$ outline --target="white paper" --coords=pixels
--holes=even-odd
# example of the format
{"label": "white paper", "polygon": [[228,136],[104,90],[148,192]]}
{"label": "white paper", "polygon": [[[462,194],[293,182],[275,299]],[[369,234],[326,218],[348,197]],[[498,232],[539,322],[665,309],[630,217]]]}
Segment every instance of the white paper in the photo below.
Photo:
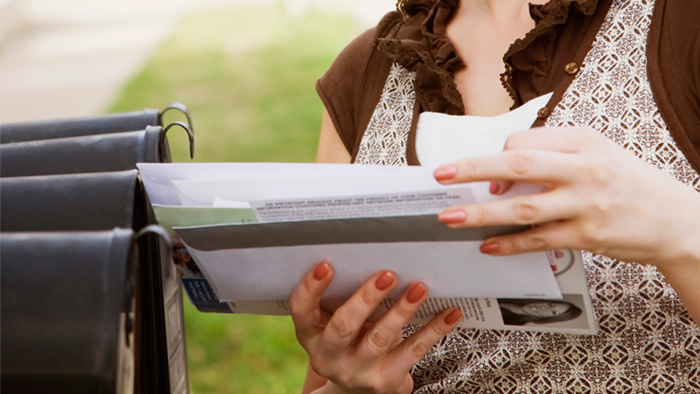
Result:
{"label": "white paper", "polygon": [[380,217],[433,214],[437,214],[452,206],[472,204],[477,201],[470,187],[419,192],[401,193],[370,196],[356,196],[321,198],[263,201],[255,201],[250,203],[259,222],[264,223],[309,220],[321,220],[345,218]]}
{"label": "white paper", "polygon": [[416,152],[420,163],[425,166],[435,166],[467,158],[499,153],[503,150],[507,138],[514,132],[529,129],[537,117],[537,111],[546,105],[553,93],[549,93],[528,102],[515,110],[493,117],[467,116],[458,116],[432,112],[421,113],[417,124],[416,139]]}
{"label": "white paper", "polygon": [[[585,278],[581,251],[558,250],[547,252],[563,296],[562,302],[572,305],[580,310],[581,314],[565,320],[552,322],[536,321],[515,325],[505,323],[501,308],[508,300],[493,298],[443,298],[429,297],[408,323],[415,324],[424,324],[446,308],[457,307],[462,311],[463,318],[458,327],[471,328],[558,333],[585,335],[597,334],[597,326]],[[227,302],[228,312],[276,315],[289,315],[290,311],[287,300],[271,300],[269,301],[255,301]],[[343,298],[324,298],[321,303],[323,309],[332,313],[347,300]],[[396,298],[386,298],[369,319],[377,320],[396,302]],[[540,299],[522,301],[525,302],[544,302]]]}
{"label": "white paper", "polygon": [[237,201],[226,200],[219,197],[215,196],[212,206],[215,208],[232,208],[247,209],[251,209],[251,206],[249,202]]}
{"label": "white paper", "polygon": [[[348,190],[342,183],[353,184],[357,189],[347,191],[347,195],[370,194],[381,194],[379,190],[389,193],[409,191],[432,190],[445,187],[436,182],[432,176],[434,168],[413,166],[401,167],[335,164],[293,163],[137,163],[138,167],[151,203],[166,206],[213,206],[214,198],[240,202],[261,201],[275,199],[287,199],[301,197],[316,197],[327,195],[323,190],[325,185],[340,184],[341,190]],[[472,190],[478,202],[484,202],[521,195],[540,192],[542,187],[526,184],[517,184],[505,195],[501,197],[490,195],[487,182],[475,182],[468,185]],[[182,194],[189,195],[194,199],[193,205],[183,204],[178,197]],[[236,191],[249,187],[261,187],[259,191]],[[324,183],[329,178],[334,180],[332,184]],[[363,182],[364,177],[369,178],[369,182]],[[175,184],[186,190],[179,190]],[[375,185],[381,189],[374,190]]]}
{"label": "white paper", "polygon": [[463,185],[447,187],[440,184],[432,177],[432,169],[423,168],[407,173],[364,175],[342,175],[326,177],[248,179],[235,178],[215,181],[207,180],[176,180],[171,183],[176,186],[181,205],[194,206],[212,206],[214,197],[234,201],[257,201],[290,199],[341,197],[354,196],[366,194],[378,195],[463,187]]}
{"label": "white paper", "polygon": [[306,273],[318,262],[327,261],[335,268],[335,278],[323,298],[346,298],[353,294],[362,284],[379,270],[388,269],[396,272],[400,280],[398,289],[391,296],[399,296],[401,290],[412,281],[421,280],[428,286],[431,297],[489,297],[512,298],[561,298],[561,294],[549,264],[543,253],[536,253],[509,257],[495,258],[480,253],[478,249],[481,242],[445,242],[314,245],[204,251],[192,248],[183,237],[191,255],[205,266],[203,271],[222,301],[253,301],[287,299]]}
{"label": "white paper", "polygon": [[179,200],[177,205],[188,206],[213,206],[215,199],[252,203],[258,201],[268,202],[298,199],[341,198],[363,196],[385,196],[389,194],[399,194],[444,191],[459,189],[470,189],[477,202],[486,202],[540,192],[543,187],[526,184],[515,184],[504,196],[495,196],[489,193],[489,182],[478,182],[445,186],[436,182],[432,175],[433,171],[418,166],[417,171],[395,174],[380,174],[364,176],[355,174],[325,178],[260,179],[256,180],[240,179],[210,180],[179,180],[172,181]]}
{"label": "white paper", "polygon": [[245,179],[265,179],[311,177],[327,177],[384,173],[391,174],[409,171],[414,171],[417,167],[366,166],[337,164],[297,163],[138,163],[137,167],[146,187],[149,198],[152,204],[156,204],[176,206],[181,205],[172,181],[183,180],[208,180]]}

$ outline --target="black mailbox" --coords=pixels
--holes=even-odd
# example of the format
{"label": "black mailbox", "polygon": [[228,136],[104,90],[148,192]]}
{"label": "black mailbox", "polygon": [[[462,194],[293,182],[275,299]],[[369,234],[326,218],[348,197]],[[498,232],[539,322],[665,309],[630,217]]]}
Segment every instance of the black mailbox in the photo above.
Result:
{"label": "black mailbox", "polygon": [[140,218],[144,216],[147,208],[136,170],[116,172],[5,178],[0,179],[0,229],[4,231],[93,231],[108,230],[115,227],[132,228],[145,225],[146,221]]}
{"label": "black mailbox", "polygon": [[[161,112],[151,110],[81,119],[0,125],[0,189],[0,223],[2,246],[0,265],[2,272],[2,367],[0,381],[3,393],[188,393],[182,298],[178,277],[171,261],[167,234],[151,230],[155,217],[135,168],[136,162],[170,162],[170,154],[166,134],[173,125],[187,130],[192,156],[194,143],[189,114],[182,104],[173,104]],[[161,128],[162,114],[171,108],[184,112],[189,124],[177,122]]]}
{"label": "black mailbox", "polygon": [[183,104],[173,103],[161,111],[150,109],[132,112],[112,114],[83,118],[5,124],[0,126],[0,143],[9,143],[52,139],[124,132],[143,130],[148,126],[162,126],[162,118],[165,113],[172,110],[181,111],[185,116],[190,128],[192,128],[191,118],[187,109]]}
{"label": "black mailbox", "polygon": [[135,301],[138,258],[132,247],[132,230],[116,229],[108,232],[3,233],[0,241],[2,309],[2,393],[76,393],[133,393],[135,366]]}

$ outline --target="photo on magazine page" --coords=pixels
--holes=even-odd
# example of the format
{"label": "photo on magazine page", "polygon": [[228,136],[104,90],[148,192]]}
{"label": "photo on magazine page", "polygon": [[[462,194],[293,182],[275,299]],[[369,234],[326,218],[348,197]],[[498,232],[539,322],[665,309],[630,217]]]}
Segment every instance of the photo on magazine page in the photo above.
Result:
{"label": "photo on magazine page", "polygon": [[503,323],[506,326],[545,326],[553,328],[580,329],[584,330],[590,328],[588,322],[584,300],[582,295],[578,294],[562,294],[563,298],[559,300],[525,299],[497,299]]}

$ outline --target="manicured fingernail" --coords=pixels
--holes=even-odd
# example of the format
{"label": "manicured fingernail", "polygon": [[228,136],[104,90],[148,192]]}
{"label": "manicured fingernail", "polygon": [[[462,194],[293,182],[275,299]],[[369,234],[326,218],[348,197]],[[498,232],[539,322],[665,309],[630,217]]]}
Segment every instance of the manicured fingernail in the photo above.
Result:
{"label": "manicured fingernail", "polygon": [[480,252],[486,254],[496,254],[500,252],[500,248],[499,244],[495,243],[485,243],[487,244],[482,244],[480,247]]}
{"label": "manicured fingernail", "polygon": [[500,189],[500,183],[498,182],[491,182],[489,186],[489,190],[490,194],[495,195],[497,195]]}
{"label": "manicured fingernail", "polygon": [[460,321],[462,317],[462,313],[459,309],[455,308],[454,310],[447,315],[444,319],[445,324],[450,325],[450,326],[455,324],[459,321]]}
{"label": "manicured fingernail", "polygon": [[465,221],[467,216],[465,210],[447,210],[438,214],[438,220],[441,222],[446,224],[461,223]]}
{"label": "manicured fingernail", "polygon": [[422,283],[418,283],[414,285],[409,291],[406,298],[409,303],[414,304],[418,302],[425,294],[427,290],[426,286]]}
{"label": "manicured fingernail", "polygon": [[395,279],[395,275],[391,271],[387,271],[382,274],[379,277],[375,282],[375,286],[378,290],[382,291],[387,289],[388,288],[394,283]]}
{"label": "manicured fingernail", "polygon": [[315,280],[319,281],[323,279],[327,276],[330,271],[330,268],[328,264],[329,263],[323,262],[316,267],[313,273],[313,276]]}
{"label": "manicured fingernail", "polygon": [[438,168],[434,171],[434,176],[436,180],[441,181],[453,179],[457,173],[457,167],[451,164],[449,165],[445,165]]}

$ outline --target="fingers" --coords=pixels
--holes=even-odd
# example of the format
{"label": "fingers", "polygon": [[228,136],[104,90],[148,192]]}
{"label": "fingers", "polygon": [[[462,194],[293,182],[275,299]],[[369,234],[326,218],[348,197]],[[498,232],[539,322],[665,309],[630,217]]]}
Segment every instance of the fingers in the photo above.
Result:
{"label": "fingers", "polygon": [[[448,184],[457,182],[523,180],[538,182],[557,181],[561,180],[561,174],[566,178],[571,175],[571,171],[561,171],[568,169],[560,167],[565,163],[558,161],[564,157],[571,157],[570,153],[576,153],[589,148],[600,150],[601,145],[611,145],[609,141],[598,132],[585,128],[565,127],[563,128],[537,128],[514,133],[507,139],[503,153],[499,154],[468,159],[442,166],[435,171],[435,178],[442,183]],[[501,184],[497,194],[502,194],[506,192],[510,184]],[[545,153],[555,153],[559,155],[541,156]]]}
{"label": "fingers", "polygon": [[363,343],[361,349],[364,358],[371,358],[377,355],[385,352],[396,346],[396,340],[401,334],[402,329],[409,321],[418,310],[428,296],[428,289],[423,283],[415,282],[409,285],[407,289],[397,301],[373,326],[363,338]]}
{"label": "fingers", "polygon": [[492,181],[489,186],[489,190],[490,194],[499,196],[504,194],[514,185],[514,181]]}
{"label": "fingers", "polygon": [[364,323],[379,305],[396,286],[398,282],[396,275],[393,271],[381,271],[375,275],[368,281],[344,304],[333,314],[324,332],[324,340],[330,352],[336,352],[346,348],[352,344],[356,339]]}
{"label": "fingers", "polygon": [[412,393],[414,386],[414,382],[410,374],[406,374],[403,382],[401,386],[398,391],[398,393],[405,393],[407,394]]}
{"label": "fingers", "polygon": [[558,152],[531,150],[513,150],[491,155],[466,159],[439,167],[434,173],[434,178],[443,184],[450,184],[481,181],[522,181],[549,186],[556,183],[568,183],[572,181],[572,174],[577,174],[580,166],[579,159],[575,156]]}
{"label": "fingers", "polygon": [[323,330],[324,322],[328,319],[324,317],[320,305],[320,301],[323,294],[330,284],[333,277],[333,268],[327,263],[323,261],[306,274],[302,281],[295,289],[290,297],[289,302],[292,317],[297,330],[297,334],[301,343],[302,337],[310,335],[314,331]]}
{"label": "fingers", "polygon": [[[309,353],[312,368],[344,391],[359,389],[377,388],[376,392],[411,393],[413,382],[408,372],[417,361],[441,338],[457,325],[463,315],[455,308],[445,311],[436,317],[408,341],[401,341],[401,330],[417,311],[428,296],[427,286],[419,282],[412,283],[395,304],[380,320],[370,325],[366,320],[397,285],[398,279],[393,271],[381,271],[368,280],[346,303],[338,309],[323,328],[316,323],[313,330],[302,328],[302,332],[312,332],[305,342],[300,340]],[[320,318],[307,319],[303,314],[308,313],[321,315],[319,303],[323,292],[330,282],[332,270],[327,264],[319,264],[313,271],[309,272],[291,296],[290,303],[296,326],[318,322]],[[367,332],[358,337],[361,329]]]}
{"label": "fingers", "polygon": [[523,232],[496,237],[486,240],[480,248],[481,252],[487,254],[495,256],[503,256],[557,249],[583,249],[583,245],[580,245],[578,241],[581,237],[567,222],[552,222]]}
{"label": "fingers", "polygon": [[462,312],[457,308],[449,308],[438,315],[434,318],[419,331],[402,342],[388,357],[388,364],[396,371],[410,370],[437,342],[455,328],[462,318]]}
{"label": "fingers", "polygon": [[519,224],[523,225],[544,223],[553,221],[573,218],[578,214],[580,209],[576,204],[577,196],[572,195],[571,191],[562,189],[539,194],[514,197],[509,199],[451,208],[442,212],[438,216],[438,220],[453,228],[490,226]]}
{"label": "fingers", "polygon": [[513,133],[507,138],[504,150],[525,149],[547,150],[565,153],[570,153],[577,152],[591,144],[599,142],[601,136],[599,132],[589,129],[570,127],[562,127],[556,128],[542,127]]}

